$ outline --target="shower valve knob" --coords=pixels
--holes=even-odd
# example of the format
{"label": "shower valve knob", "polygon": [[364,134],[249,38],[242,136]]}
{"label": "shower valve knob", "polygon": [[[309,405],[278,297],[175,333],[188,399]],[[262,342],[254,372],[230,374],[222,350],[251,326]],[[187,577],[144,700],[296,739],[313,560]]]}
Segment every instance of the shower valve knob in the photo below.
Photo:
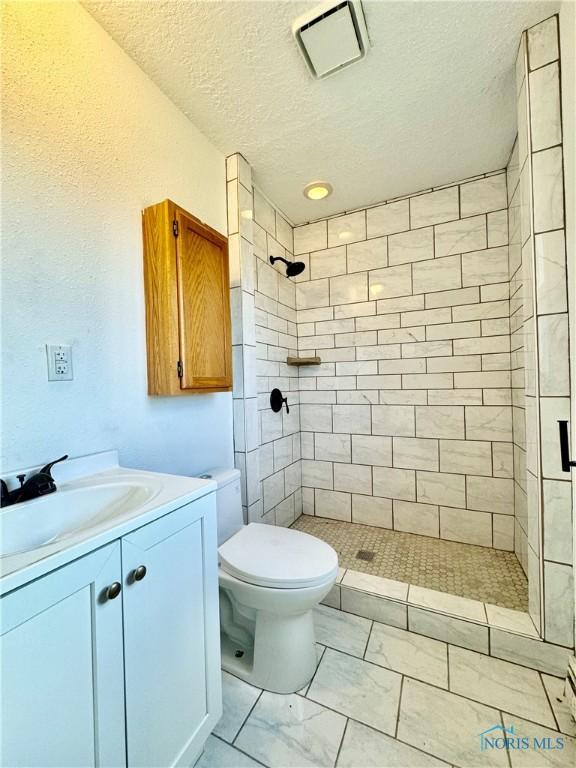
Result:
{"label": "shower valve knob", "polygon": [[576,461],[570,459],[570,455],[568,431],[568,422],[565,420],[558,420],[560,445],[561,463],[562,471],[566,472],[570,472],[572,467],[576,467]]}
{"label": "shower valve knob", "polygon": [[273,412],[277,413],[281,411],[283,403],[285,405],[287,414],[289,414],[289,408],[287,400],[287,397],[283,397],[282,392],[276,388],[271,391],[270,397],[270,406]]}

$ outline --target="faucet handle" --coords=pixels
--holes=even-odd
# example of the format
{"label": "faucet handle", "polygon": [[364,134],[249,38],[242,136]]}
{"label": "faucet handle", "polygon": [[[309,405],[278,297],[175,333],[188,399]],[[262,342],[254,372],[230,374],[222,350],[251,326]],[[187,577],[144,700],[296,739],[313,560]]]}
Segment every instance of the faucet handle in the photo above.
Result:
{"label": "faucet handle", "polygon": [[48,474],[51,478],[51,470],[54,465],[67,459],[68,455],[66,454],[58,459],[51,462],[44,466],[39,472],[39,474]]}
{"label": "faucet handle", "polygon": [[2,479],[0,479],[0,506],[4,507],[9,504],[9,491],[6,482]]}

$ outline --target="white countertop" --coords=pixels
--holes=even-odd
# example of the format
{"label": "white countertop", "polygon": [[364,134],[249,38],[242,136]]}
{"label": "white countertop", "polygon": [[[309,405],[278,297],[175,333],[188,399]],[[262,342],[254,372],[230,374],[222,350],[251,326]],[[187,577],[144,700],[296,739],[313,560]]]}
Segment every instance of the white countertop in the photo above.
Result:
{"label": "white countertop", "polygon": [[[130,512],[104,520],[96,525],[71,532],[53,542],[28,551],[21,552],[0,558],[0,594],[4,594],[126,534],[180,507],[216,490],[216,483],[211,480],[123,468],[118,465],[118,456],[114,450],[104,453],[72,460],[54,468],[54,476],[58,489],[62,491],[115,482],[144,482],[154,487],[154,494],[145,502]],[[38,514],[42,514],[42,499],[22,503],[19,507],[30,504],[38,506]],[[0,513],[0,536],[2,531],[2,514],[15,507],[6,507]]]}

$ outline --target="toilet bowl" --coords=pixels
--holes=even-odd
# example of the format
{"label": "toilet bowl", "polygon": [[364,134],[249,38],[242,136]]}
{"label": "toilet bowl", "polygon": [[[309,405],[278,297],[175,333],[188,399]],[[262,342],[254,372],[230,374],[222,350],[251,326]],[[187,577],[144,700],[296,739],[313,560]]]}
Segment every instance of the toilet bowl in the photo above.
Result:
{"label": "toilet bowl", "polygon": [[219,589],[222,668],[260,688],[279,693],[291,693],[299,690],[309,682],[316,668],[316,649],[313,620],[313,608],[328,594],[338,575],[338,555],[328,544],[306,533],[281,527],[256,523],[244,524],[241,499],[239,470],[216,469],[204,474],[217,482],[217,512],[219,555]]}
{"label": "toilet bowl", "polygon": [[316,668],[316,650],[312,610],[330,592],[338,573],[337,553],[326,543],[307,534],[284,528],[252,523],[238,531],[219,548],[220,568],[219,573],[222,668],[256,686],[276,693],[290,693],[299,690],[309,682]]}

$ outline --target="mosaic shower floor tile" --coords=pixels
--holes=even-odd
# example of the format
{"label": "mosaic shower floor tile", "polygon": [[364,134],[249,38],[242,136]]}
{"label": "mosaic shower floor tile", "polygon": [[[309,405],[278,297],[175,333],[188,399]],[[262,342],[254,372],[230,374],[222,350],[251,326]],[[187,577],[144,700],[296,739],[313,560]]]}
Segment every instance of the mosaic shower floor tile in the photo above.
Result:
{"label": "mosaic shower floor tile", "polygon": [[[291,526],[328,542],[338,552],[340,567],[485,602],[519,611],[528,611],[528,586],[526,577],[514,553],[370,526],[303,515]],[[374,553],[371,559],[366,558],[365,552]]]}

